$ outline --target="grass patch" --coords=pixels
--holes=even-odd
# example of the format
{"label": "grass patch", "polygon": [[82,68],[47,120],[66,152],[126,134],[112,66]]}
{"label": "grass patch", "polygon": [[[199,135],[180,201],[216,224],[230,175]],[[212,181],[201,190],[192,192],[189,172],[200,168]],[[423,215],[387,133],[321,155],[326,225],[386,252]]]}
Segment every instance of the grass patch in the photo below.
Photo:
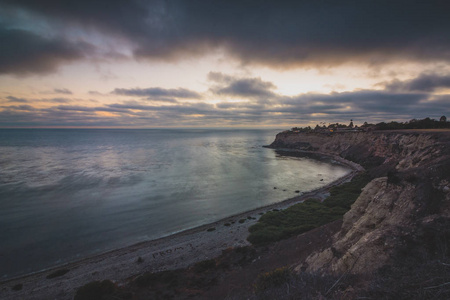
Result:
{"label": "grass patch", "polygon": [[74,300],[94,300],[111,299],[110,296],[113,295],[116,289],[115,284],[108,280],[102,281],[94,281],[87,284],[83,286],[78,289],[76,294]]}
{"label": "grass patch", "polygon": [[403,261],[394,263],[392,266],[387,265],[383,267],[375,273],[375,277],[368,288],[364,293],[367,298],[374,299],[450,299],[450,283],[449,260],[448,258],[443,260],[417,261]]}
{"label": "grass patch", "polygon": [[206,271],[215,269],[216,267],[216,263],[215,259],[210,259],[208,260],[200,261],[193,266],[195,272],[198,273],[206,272]]}
{"label": "grass patch", "polygon": [[335,207],[340,207],[349,210],[351,206],[355,201],[361,193],[361,189],[369,183],[371,179],[367,173],[363,173],[354,177],[351,182],[344,183],[338,186],[334,187],[330,189],[330,196],[326,198],[323,202],[323,204],[330,208]]}
{"label": "grass patch", "polygon": [[[358,299],[353,289],[358,279],[353,275],[323,275],[303,272],[298,274],[293,273],[286,268],[282,268],[259,275],[254,287],[256,299],[264,300],[283,299],[330,299]],[[253,299],[247,296],[238,299]],[[383,299],[381,298],[366,298],[369,299]]]}
{"label": "grass patch", "polygon": [[279,286],[290,281],[292,273],[288,268],[284,267],[283,268],[279,268],[272,271],[261,274],[258,277],[256,283],[254,287],[257,294],[268,289]]}
{"label": "grass patch", "polygon": [[309,199],[302,203],[294,205],[282,211],[270,211],[263,215],[256,224],[250,227],[248,241],[256,245],[262,245],[290,237],[313,229],[341,218],[349,210],[351,205],[357,198],[361,192],[361,190],[370,180],[367,175],[363,174],[355,177],[352,181],[330,189],[330,196],[323,202],[313,199]]}
{"label": "grass patch", "polygon": [[178,284],[178,273],[175,271],[170,270],[168,271],[163,271],[155,273],[150,273],[152,272],[145,273],[134,280],[134,282],[137,286],[142,288],[145,287],[152,287],[158,285],[165,285],[171,287],[177,286]]}

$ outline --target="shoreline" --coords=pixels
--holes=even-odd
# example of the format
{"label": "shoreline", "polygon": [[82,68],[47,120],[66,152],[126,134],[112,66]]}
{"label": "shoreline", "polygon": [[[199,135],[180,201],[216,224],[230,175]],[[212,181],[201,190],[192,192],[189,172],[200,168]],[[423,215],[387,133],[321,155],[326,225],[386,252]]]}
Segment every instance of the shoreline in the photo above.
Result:
{"label": "shoreline", "polygon": [[[0,282],[0,295],[2,299],[15,299],[20,296],[29,299],[55,298],[62,299],[73,299],[77,288],[91,281],[109,279],[119,285],[144,272],[154,272],[187,267],[197,262],[219,256],[227,248],[251,245],[246,239],[248,235],[248,228],[257,222],[262,213],[275,209],[284,209],[312,197],[323,199],[327,197],[330,188],[348,181],[364,169],[359,165],[334,155],[309,151],[301,151],[293,149],[276,149],[281,151],[292,152],[300,152],[325,156],[348,167],[351,171],[346,175],[322,187],[282,201],[230,216],[214,222],[178,232],[153,240],[142,242],[123,248],[117,249],[33,273],[12,278]],[[52,279],[45,278],[57,270],[69,270],[66,274]],[[18,284],[22,284],[22,290],[16,291],[11,289]]]}

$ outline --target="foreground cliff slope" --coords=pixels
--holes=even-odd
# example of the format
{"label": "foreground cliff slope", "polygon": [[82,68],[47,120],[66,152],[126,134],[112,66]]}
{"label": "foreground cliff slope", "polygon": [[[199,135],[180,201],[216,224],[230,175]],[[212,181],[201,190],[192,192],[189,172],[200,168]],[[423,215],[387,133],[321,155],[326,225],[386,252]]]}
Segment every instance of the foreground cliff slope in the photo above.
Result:
{"label": "foreground cliff slope", "polygon": [[450,253],[450,132],[404,131],[389,132],[381,131],[372,133],[360,132],[334,133],[334,134],[284,132],[279,134],[271,147],[313,151],[339,156],[363,165],[374,179],[364,188],[360,196],[345,215],[341,229],[334,237],[332,246],[312,254],[298,266],[297,270],[338,274],[347,273],[368,274],[407,258],[415,261],[436,259],[447,260]]}

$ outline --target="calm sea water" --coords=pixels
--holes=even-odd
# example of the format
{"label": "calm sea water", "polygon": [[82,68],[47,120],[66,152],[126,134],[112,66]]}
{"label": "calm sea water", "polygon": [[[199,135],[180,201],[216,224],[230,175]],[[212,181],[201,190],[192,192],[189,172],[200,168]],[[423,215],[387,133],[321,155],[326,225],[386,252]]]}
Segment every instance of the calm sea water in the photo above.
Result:
{"label": "calm sea water", "polygon": [[261,147],[272,142],[278,130],[131,130],[5,129],[0,131],[0,279],[27,273],[142,241],[156,238],[295,196],[294,190],[308,191],[324,185],[350,172],[347,168],[307,158],[290,157],[278,155],[274,150]]}

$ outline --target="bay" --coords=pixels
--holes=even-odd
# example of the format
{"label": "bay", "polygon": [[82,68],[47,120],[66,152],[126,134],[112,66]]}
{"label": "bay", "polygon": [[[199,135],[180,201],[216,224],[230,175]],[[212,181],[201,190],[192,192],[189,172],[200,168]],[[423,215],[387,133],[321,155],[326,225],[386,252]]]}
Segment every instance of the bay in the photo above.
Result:
{"label": "bay", "polygon": [[271,143],[280,130],[206,129],[1,129],[0,134],[0,278],[4,279],[32,272],[106,251],[157,238],[224,218],[242,212],[281,201],[294,196],[297,189],[303,192],[321,187],[347,174],[350,170],[342,166],[305,157],[282,156],[274,150],[261,147]]}

